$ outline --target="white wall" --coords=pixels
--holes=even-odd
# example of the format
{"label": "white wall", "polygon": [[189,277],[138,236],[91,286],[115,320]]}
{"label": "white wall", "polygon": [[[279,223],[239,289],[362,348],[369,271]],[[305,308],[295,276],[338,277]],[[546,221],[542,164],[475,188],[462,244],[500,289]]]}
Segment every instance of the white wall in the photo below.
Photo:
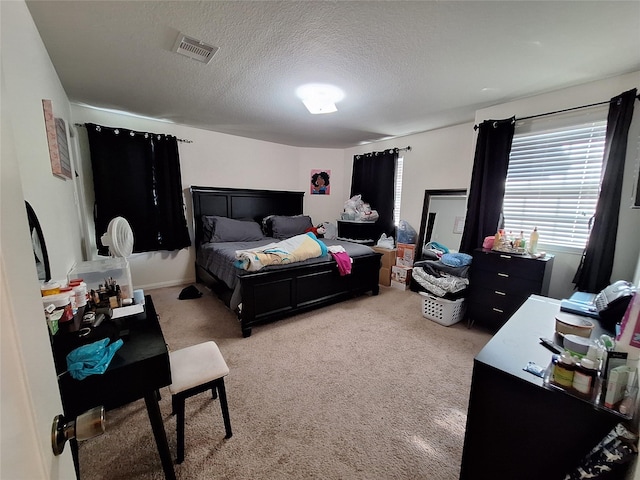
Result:
{"label": "white wall", "polygon": [[[3,39],[2,60],[7,92],[2,98],[11,114],[15,143],[24,197],[33,207],[40,221],[49,252],[52,274],[53,278],[65,278],[68,270],[81,255],[79,224],[74,189],[74,181],[61,179],[52,174],[42,106],[42,99],[51,99],[55,116],[64,119],[69,125],[70,113],[69,102],[28,11],[20,13],[20,22],[9,21],[10,16],[27,7],[21,1],[14,5],[7,5],[3,3],[3,12],[8,17],[2,19],[2,35]],[[6,48],[7,44],[21,47],[19,48]]]}
{"label": "white wall", "polygon": [[[625,91],[635,88],[640,88],[640,72],[633,73],[536,96],[513,101],[476,111],[476,124],[488,119],[501,119],[513,116],[522,117],[605,101]],[[640,229],[640,209],[631,210],[633,184],[638,167],[639,155],[638,150],[640,138],[640,105],[636,100],[633,120],[629,134],[628,149],[625,168],[620,216],[612,281],[621,279],[633,281],[636,265],[640,256],[640,245],[637,234]],[[540,232],[539,249],[555,254],[549,296],[557,298],[565,298],[573,292],[574,284],[571,283],[579,263],[581,252],[558,251],[544,245],[544,232]]]}

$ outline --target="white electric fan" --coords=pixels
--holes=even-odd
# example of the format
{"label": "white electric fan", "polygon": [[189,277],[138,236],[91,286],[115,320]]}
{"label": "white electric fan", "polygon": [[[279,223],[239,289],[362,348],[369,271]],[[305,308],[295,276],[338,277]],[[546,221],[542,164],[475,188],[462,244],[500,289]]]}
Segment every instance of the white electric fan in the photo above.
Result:
{"label": "white electric fan", "polygon": [[126,258],[132,255],[134,239],[132,230],[128,222],[125,218],[119,216],[112,219],[108,226],[107,232],[101,236],[101,243],[109,249],[110,256]]}

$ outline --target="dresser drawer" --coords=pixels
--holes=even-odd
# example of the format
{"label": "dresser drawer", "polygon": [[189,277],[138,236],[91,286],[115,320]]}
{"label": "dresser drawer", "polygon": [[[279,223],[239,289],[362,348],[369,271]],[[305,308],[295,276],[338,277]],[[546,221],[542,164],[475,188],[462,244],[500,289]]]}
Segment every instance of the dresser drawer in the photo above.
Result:
{"label": "dresser drawer", "polygon": [[514,277],[527,278],[540,278],[543,276],[546,264],[536,259],[503,253],[493,252],[475,251],[472,262],[473,269],[492,271],[497,273]]}
{"label": "dresser drawer", "polygon": [[528,295],[516,294],[506,294],[499,291],[482,288],[476,288],[471,290],[468,300],[478,305],[482,305],[489,309],[493,309],[499,312],[512,313],[524,303],[528,297]]}
{"label": "dresser drawer", "polygon": [[469,301],[467,305],[467,319],[473,323],[479,323],[494,330],[498,330],[509,319],[513,312],[505,312],[495,308],[486,306],[488,305],[476,303]]}
{"label": "dresser drawer", "polygon": [[470,277],[470,282],[483,288],[500,291],[506,293],[518,293],[522,294],[541,293],[542,281],[542,277],[519,277],[500,271],[478,270],[474,268],[471,272]]}

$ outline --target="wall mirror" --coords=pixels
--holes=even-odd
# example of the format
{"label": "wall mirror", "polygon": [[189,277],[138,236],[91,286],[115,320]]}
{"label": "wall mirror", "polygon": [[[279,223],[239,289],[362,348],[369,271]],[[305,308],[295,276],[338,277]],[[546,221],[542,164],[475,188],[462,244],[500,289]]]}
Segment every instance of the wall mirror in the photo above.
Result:
{"label": "wall mirror", "polygon": [[49,260],[45,242],[41,227],[35,212],[29,203],[25,201],[29,226],[29,231],[31,239],[37,271],[39,281],[44,282],[51,280],[51,274]]}
{"label": "wall mirror", "polygon": [[423,249],[426,244],[433,241],[445,246],[452,251],[458,251],[460,246],[466,213],[467,199],[467,189],[442,189],[440,190],[425,190],[424,199],[418,243],[418,258],[421,258]]}

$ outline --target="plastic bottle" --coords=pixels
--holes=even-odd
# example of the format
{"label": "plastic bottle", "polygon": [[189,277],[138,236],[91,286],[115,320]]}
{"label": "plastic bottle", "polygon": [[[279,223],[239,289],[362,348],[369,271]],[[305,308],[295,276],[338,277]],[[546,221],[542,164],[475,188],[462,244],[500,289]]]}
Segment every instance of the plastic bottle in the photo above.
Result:
{"label": "plastic bottle", "polygon": [[497,250],[500,246],[502,242],[502,232],[501,230],[497,230],[499,231],[495,234],[494,241],[492,249]]}
{"label": "plastic bottle", "polygon": [[68,296],[70,301],[71,308],[74,315],[76,314],[78,310],[77,305],[75,294],[72,288],[70,287],[61,287],[60,290],[60,294],[63,294]]}
{"label": "plastic bottle", "polygon": [[571,388],[573,384],[573,380],[575,371],[575,362],[572,356],[567,352],[563,352],[554,367],[552,375],[551,382],[557,385],[567,388]]}
{"label": "plastic bottle", "polygon": [[594,361],[588,358],[583,358],[576,366],[575,368],[572,385],[576,392],[582,396],[591,399],[594,392],[594,387],[597,376],[597,370]]}
{"label": "plastic bottle", "polygon": [[537,252],[537,247],[539,236],[539,234],[537,230],[536,226],[530,235],[529,242],[529,253],[532,254],[536,254]]}

